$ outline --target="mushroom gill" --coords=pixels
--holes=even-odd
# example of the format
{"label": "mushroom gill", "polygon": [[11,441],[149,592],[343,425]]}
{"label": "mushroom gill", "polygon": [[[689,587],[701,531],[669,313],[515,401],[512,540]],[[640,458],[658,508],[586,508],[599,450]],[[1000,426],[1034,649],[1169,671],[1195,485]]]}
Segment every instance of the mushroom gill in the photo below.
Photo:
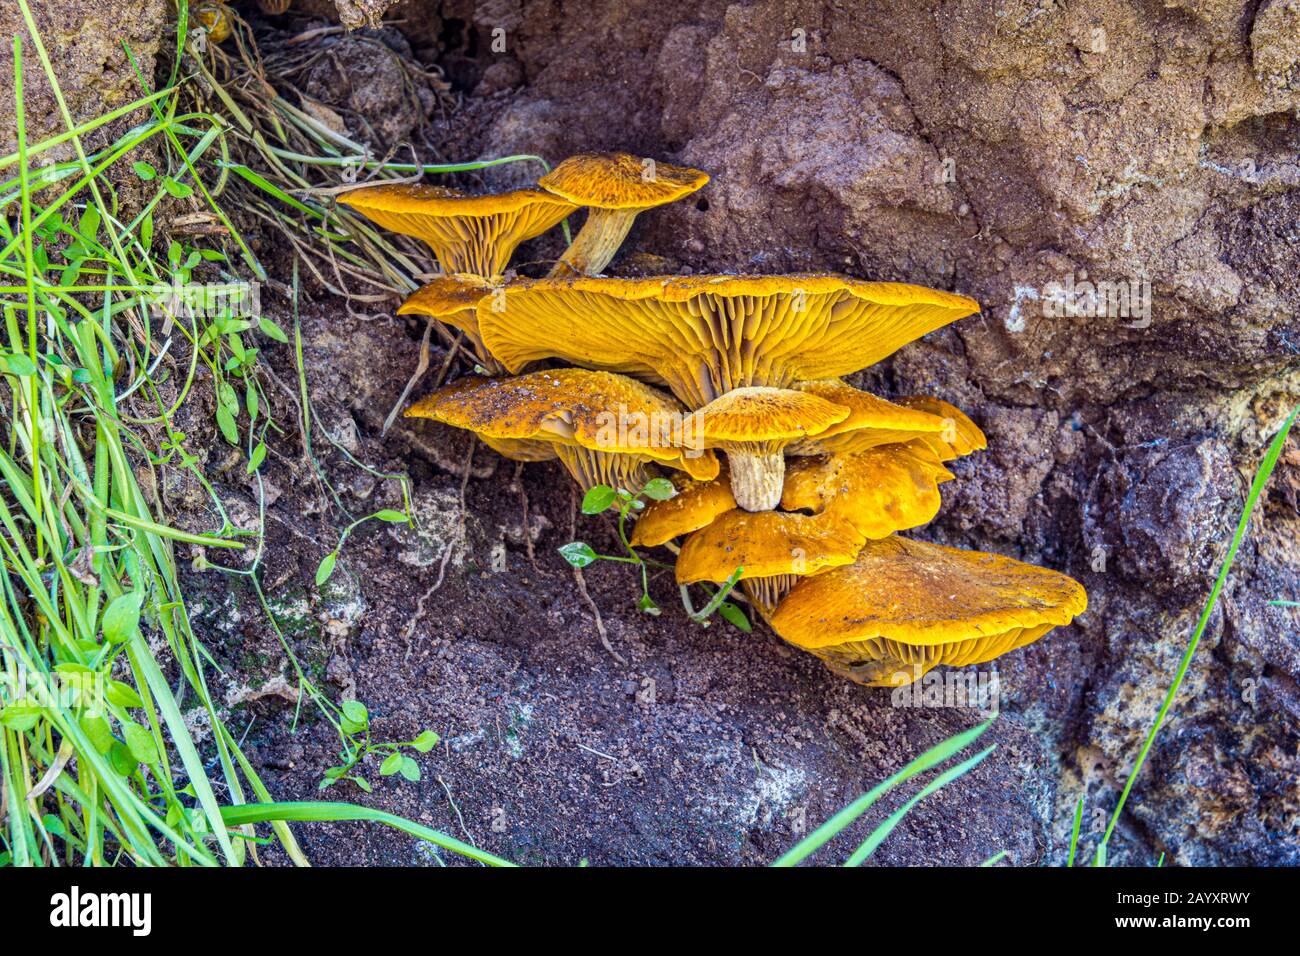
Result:
{"label": "mushroom gill", "polygon": [[978,310],[978,303],[962,296],[906,284],[866,282],[835,275],[752,276],[698,276],[627,279],[585,277],[514,282],[490,308],[480,303],[478,321],[486,347],[514,372],[528,362],[553,357],[586,367],[626,373],[672,390],[687,406],[695,410],[735,388],[751,386],[791,387],[798,381],[839,377],[875,363],[918,337]]}
{"label": "mushroom gill", "polygon": [[553,276],[600,274],[617,252],[638,214],[653,207],[673,202],[702,188],[710,179],[703,171],[668,164],[623,153],[583,154],[568,158],[538,181],[541,188],[569,202],[587,208],[587,220],[552,271]]}

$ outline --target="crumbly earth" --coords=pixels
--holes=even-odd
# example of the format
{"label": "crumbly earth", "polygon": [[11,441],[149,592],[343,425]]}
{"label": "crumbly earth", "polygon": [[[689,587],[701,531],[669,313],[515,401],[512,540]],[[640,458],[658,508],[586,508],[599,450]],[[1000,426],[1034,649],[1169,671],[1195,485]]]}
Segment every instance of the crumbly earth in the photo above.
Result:
{"label": "crumbly earth", "polygon": [[[438,154],[458,158],[623,148],[708,170],[715,180],[693,199],[639,218],[615,271],[841,270],[856,276],[914,281],[973,295],[986,309],[864,373],[859,383],[888,395],[939,394],[971,413],[989,435],[989,450],[956,464],[940,517],[921,537],[1010,555],[1071,573],[1089,588],[1090,610],[1075,624],[997,662],[1002,715],[987,736],[1000,746],[974,773],[918,806],[876,855],[889,864],[978,863],[1005,848],[1015,864],[1062,863],[1075,800],[1085,796],[1085,847],[1094,845],[1195,625],[1266,442],[1300,395],[1300,20],[1286,0],[841,3],[820,0],[561,2],[403,0],[396,12],[415,56],[441,67],[464,100],[452,116],[426,116]],[[419,529],[367,523],[353,535],[325,588],[311,579],[344,519],[289,428],[269,458],[265,578],[271,603],[297,656],[330,693],[365,701],[381,739],[404,739],[429,726],[443,735],[416,784],[385,779],[371,796],[343,783],[329,794],[398,812],[527,863],[756,863],[772,859],[800,834],[931,744],[980,718],[972,709],[893,706],[890,693],[847,685],[769,634],[690,624],[665,577],[651,584],[663,616],[636,612],[637,584],[625,566],[597,566],[585,573],[589,604],[554,549],[577,537],[609,552],[617,544],[606,518],[577,518],[566,478],[554,464],[514,465],[468,447],[466,436],[423,421],[380,428],[417,357],[419,329],[384,308],[362,317],[319,291],[302,316],[310,387],[321,426],[361,462],[411,476]],[[1300,598],[1300,447],[1292,440],[1110,849],[1116,863],[1300,863],[1300,615],[1269,600]],[[252,595],[210,571],[188,577],[200,628],[225,671],[232,715],[278,799],[312,798],[335,745],[331,730],[308,714],[296,729],[281,678],[292,674]],[[437,863],[428,849],[378,826],[299,827],[307,852],[318,863]],[[316,434],[325,476],[352,515],[401,503],[397,484],[357,468]],[[1049,286],[1149,282],[1150,310],[1052,315]],[[213,443],[207,463],[235,520],[255,521],[257,499],[235,454]],[[294,422],[295,375],[286,349],[269,348],[284,423]],[[198,513],[203,495],[175,476],[168,501]],[[490,186],[515,184],[536,172],[520,164],[484,176]],[[897,804],[892,799],[842,842],[841,854]],[[520,260],[555,258],[551,238],[524,248]],[[211,416],[196,406],[188,434],[205,435]],[[375,90],[369,102],[424,102]]]}

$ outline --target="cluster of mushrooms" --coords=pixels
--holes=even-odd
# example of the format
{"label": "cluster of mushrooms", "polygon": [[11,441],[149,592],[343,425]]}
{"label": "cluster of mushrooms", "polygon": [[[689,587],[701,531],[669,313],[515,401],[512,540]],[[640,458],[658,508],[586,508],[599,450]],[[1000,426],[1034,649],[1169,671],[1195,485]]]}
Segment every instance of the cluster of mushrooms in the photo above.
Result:
{"label": "cluster of mushrooms", "polygon": [[[646,506],[633,527],[633,545],[677,550],[677,582],[727,582],[741,568],[740,589],[781,638],[819,657],[835,672],[870,686],[902,686],[940,665],[975,665],[1032,642],[1086,609],[1085,590],[1063,574],[992,554],[957,549],[898,536],[933,519],[940,505],[939,485],[954,478],[944,463],[986,447],[985,436],[970,418],[941,399],[919,396],[889,402],[841,380],[933,330],[979,310],[967,297],[907,284],[861,281],[831,273],[767,276],[705,275],[622,278],[601,276],[639,213],[694,193],[709,180],[704,172],[618,154],[571,157],[539,180],[538,186],[483,196],[412,183],[369,185],[343,194],[339,200],[385,228],[426,241],[444,273],[406,299],[398,313],[426,315],[460,332],[479,368],[413,405],[406,413],[470,430],[500,454],[517,461],[559,460],[585,491],[600,484],[635,492],[661,469],[669,470],[677,494]],[[584,225],[546,278],[506,276],[517,245],[550,229],[582,207],[587,211]],[[555,359],[569,367],[535,367]]]}

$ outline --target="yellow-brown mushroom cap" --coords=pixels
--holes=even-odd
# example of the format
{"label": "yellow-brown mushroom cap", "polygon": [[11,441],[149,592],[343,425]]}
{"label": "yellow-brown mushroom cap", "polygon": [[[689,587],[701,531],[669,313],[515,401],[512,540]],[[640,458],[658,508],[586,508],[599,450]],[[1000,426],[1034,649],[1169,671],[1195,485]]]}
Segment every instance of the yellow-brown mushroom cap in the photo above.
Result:
{"label": "yellow-brown mushroom cap", "polygon": [[941,464],[904,444],[895,444],[868,449],[863,452],[791,459],[787,466],[780,506],[789,511],[808,510],[814,513],[833,513],[839,520],[849,523],[865,538],[877,539],[928,523],[938,512],[941,502],[938,485],[954,477]]}
{"label": "yellow-brown mushroom cap", "polygon": [[835,379],[797,382],[793,387],[849,409],[849,415],[809,440],[792,446],[790,454],[813,454],[842,451],[860,451],[881,445],[903,442],[923,436],[943,434],[947,426],[943,418],[918,409],[891,402]]}
{"label": "yellow-brown mushroom cap", "polygon": [[917,395],[899,399],[898,404],[937,417],[943,421],[944,427],[937,436],[924,436],[924,441],[938,452],[943,461],[964,456],[987,447],[987,438],[979,427],[963,412],[955,406],[937,397]]}
{"label": "yellow-brown mushroom cap", "polygon": [[805,391],[759,386],[751,386],[730,390],[691,415],[698,423],[700,436],[707,447],[725,447],[730,444],[753,443],[785,443],[820,434],[849,416],[849,409]]}
{"label": "yellow-brown mushroom cap", "polygon": [[683,409],[672,397],[635,380],[609,373],[569,368],[534,372],[510,378],[467,377],[426,397],[407,410],[407,416],[432,418],[495,440],[540,440],[612,454],[638,455],[684,471],[694,477],[705,479],[717,476],[720,465],[713,453],[672,444]]}
{"label": "yellow-brown mushroom cap", "polygon": [[676,564],[676,578],[681,585],[701,581],[724,582],[739,568],[743,568],[743,579],[774,577],[781,575],[815,575],[828,569],[851,564],[864,541],[851,526],[825,515],[813,516],[771,511],[752,513],[738,509],[727,512],[685,540]]}
{"label": "yellow-brown mushroom cap", "polygon": [[729,478],[724,469],[716,478],[705,481],[674,475],[673,482],[678,492],[670,499],[651,502],[636,520],[630,540],[634,546],[651,547],[663,544],[677,537],[696,531],[709,525],[720,515],[737,507],[730,485]]}
{"label": "yellow-brown mushroom cap", "polygon": [[467,195],[451,189],[421,184],[398,183],[365,186],[342,194],[337,199],[386,229],[421,239],[429,245],[446,273],[469,273],[492,279],[502,275],[517,244],[547,231],[576,209],[574,205],[544,190],[528,188],[480,196]]}
{"label": "yellow-brown mushroom cap", "polygon": [[647,159],[624,153],[582,154],[568,158],[538,181],[540,187],[576,205],[608,209],[644,209],[675,201],[698,190],[708,183],[710,176],[702,171]]}
{"label": "yellow-brown mushroom cap", "polygon": [[417,314],[431,316],[447,324],[460,329],[478,341],[479,333],[475,308],[480,300],[494,289],[494,284],[480,276],[464,273],[454,273],[438,277],[421,287],[405,299],[396,311],[400,315]]}
{"label": "yellow-brown mushroom cap", "polygon": [[865,543],[854,564],[802,580],[786,597],[770,620],[781,637],[805,649],[815,650],[849,642],[883,639],[916,646],[940,645],[998,635],[1008,631],[1065,625],[1087,608],[1084,588],[1068,576],[991,553],[969,551],[896,537]]}
{"label": "yellow-brown mushroom cap", "polygon": [[623,372],[669,388],[691,408],[698,408],[732,389],[750,386],[790,387],[797,381],[839,377],[877,362],[916,338],[979,309],[977,303],[963,296],[899,283],[865,282],[841,276],[804,274],[783,276],[710,275],[629,279],[599,277],[529,280],[513,283],[491,307],[478,304],[479,322],[486,346],[512,371],[540,358],[555,357],[586,367]]}

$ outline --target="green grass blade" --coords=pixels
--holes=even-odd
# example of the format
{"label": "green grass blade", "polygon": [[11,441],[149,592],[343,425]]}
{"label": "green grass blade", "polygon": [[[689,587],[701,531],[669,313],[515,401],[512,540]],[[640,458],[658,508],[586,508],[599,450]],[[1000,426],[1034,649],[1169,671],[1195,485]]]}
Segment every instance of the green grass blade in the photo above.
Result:
{"label": "green grass blade", "polygon": [[852,867],[861,866],[919,802],[975,768],[981,762],[997,749],[995,744],[970,758],[946,770],[930,782],[879,825],[846,861],[845,866]]}
{"label": "green grass blade", "polygon": [[970,745],[992,725],[997,715],[978,725],[952,736],[919,756],[899,771],[848,805],[799,842],[771,865],[777,867],[793,867],[805,860],[859,818],[885,794],[910,778],[947,760]]}
{"label": "green grass blade", "polygon": [[448,850],[491,866],[502,867],[516,867],[514,863],[465,843],[440,832],[386,812],[363,806],[344,803],[324,802],[282,802],[250,804],[220,808],[226,823],[231,826],[277,821],[314,822],[346,822],[369,821],[382,823]]}
{"label": "green grass blade", "polygon": [[1106,849],[1137,777],[1183,681],[1192,659],[1211,617],[1248,529],[1251,516],[1275,467],[1287,438],[1300,412],[1299,405],[1289,415],[1271,443],[1254,477],[1243,509],[1226,555],[1171,685],[1127,779],[1117,804],[1098,848],[1098,856],[1093,865],[1105,865]]}
{"label": "green grass blade", "polygon": [[1076,858],[1082,820],[1084,805],[1084,797],[1082,794],[1077,803],[1073,823],[1067,863],[1067,867],[1072,867]]}

